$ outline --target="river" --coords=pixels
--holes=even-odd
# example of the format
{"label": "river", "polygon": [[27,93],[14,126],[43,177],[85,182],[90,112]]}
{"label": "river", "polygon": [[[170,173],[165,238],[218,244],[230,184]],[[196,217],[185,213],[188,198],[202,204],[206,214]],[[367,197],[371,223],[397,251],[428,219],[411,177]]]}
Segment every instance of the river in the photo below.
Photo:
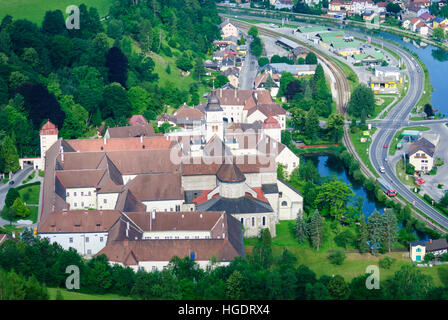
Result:
{"label": "river", "polygon": [[[357,197],[364,197],[362,211],[367,220],[369,216],[373,213],[375,209],[380,213],[384,213],[384,204],[378,202],[372,194],[367,193],[364,187],[359,183],[353,180],[348,174],[347,170],[341,161],[335,156],[331,154],[311,154],[307,155],[303,155],[301,160],[312,161],[320,173],[321,177],[335,177],[350,185],[355,194],[350,200],[354,205]],[[429,240],[428,236],[419,232],[414,231],[414,232],[420,240]],[[402,228],[401,223],[398,228]]]}

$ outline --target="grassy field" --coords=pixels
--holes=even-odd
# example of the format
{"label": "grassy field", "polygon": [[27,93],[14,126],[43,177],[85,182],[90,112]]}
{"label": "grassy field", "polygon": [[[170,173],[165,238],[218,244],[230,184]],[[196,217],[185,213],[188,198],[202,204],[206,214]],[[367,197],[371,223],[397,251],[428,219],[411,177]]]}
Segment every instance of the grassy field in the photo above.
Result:
{"label": "grassy field", "polygon": [[383,110],[393,102],[394,98],[393,96],[377,96],[376,94],[375,99],[375,110],[373,116],[372,114],[372,118],[376,118],[380,113]]}
{"label": "grassy field", "polygon": [[[360,141],[363,136],[363,131],[359,131],[355,133],[351,133],[351,131],[349,131],[350,133],[350,137],[356,151],[359,156],[364,164],[368,167],[371,172],[378,177],[379,176],[378,174],[371,163],[368,152],[370,145],[372,141],[370,137],[369,136],[367,142],[362,142]],[[372,127],[372,129],[370,133],[370,136],[374,134],[377,128],[376,127]]]}
{"label": "grassy field", "polygon": [[[131,298],[127,297],[125,297],[114,294],[96,295],[92,294],[78,293],[73,291],[69,291],[64,289],[58,289],[60,290],[64,300],[131,300]],[[50,300],[55,300],[58,288],[48,288],[48,292],[49,294]]]}
{"label": "grassy field", "polygon": [[22,189],[18,190],[18,191],[23,202],[27,203],[28,204],[39,204],[40,185],[31,185],[33,186],[26,187]]}
{"label": "grassy field", "polygon": [[[389,270],[380,268],[380,280],[384,280],[392,276],[401,266],[411,264],[409,259],[408,252],[392,252],[377,256],[374,256],[369,253],[362,254],[356,253],[346,253],[347,257],[343,264],[338,266],[330,263],[328,259],[328,250],[343,250],[344,248],[338,247],[334,242],[334,225],[326,221],[326,235],[322,247],[317,251],[311,247],[308,243],[299,244],[293,235],[294,221],[281,221],[277,226],[277,237],[272,239],[272,247],[274,256],[280,255],[283,251],[283,247],[289,249],[297,258],[297,265],[303,264],[307,266],[316,273],[317,277],[324,275],[334,275],[338,274],[342,276],[348,281],[355,277],[365,273],[367,266],[374,265],[378,265],[379,260],[387,256],[397,259]],[[432,276],[436,286],[448,285],[448,265],[419,269],[424,273]],[[258,239],[243,239],[246,246],[246,252],[250,253],[254,245],[257,243]],[[403,247],[402,245],[397,243],[397,247]],[[348,249],[354,249],[352,246]]]}
{"label": "grassy field", "polygon": [[54,10],[58,9],[62,11],[65,17],[68,16],[65,12],[66,8],[71,5],[76,5],[78,6],[84,3],[88,7],[95,7],[98,11],[100,17],[107,16],[109,8],[113,2],[113,0],[61,0],[56,1],[52,0],[1,0],[0,5],[1,9],[0,14],[0,19],[9,14],[15,19],[27,19],[41,26],[42,21],[47,10]]}
{"label": "grassy field", "polygon": [[396,163],[396,172],[399,179],[403,184],[411,186],[415,186],[415,183],[413,178],[412,175],[409,175],[405,173],[403,166],[403,161],[402,159]]}
{"label": "grassy field", "polygon": [[401,139],[399,139],[404,130],[411,130],[422,131],[426,131],[430,130],[430,128],[425,126],[414,126],[410,127],[407,127],[402,129],[398,131],[394,137],[390,146],[389,147],[389,154],[391,155],[395,155],[397,145]]}

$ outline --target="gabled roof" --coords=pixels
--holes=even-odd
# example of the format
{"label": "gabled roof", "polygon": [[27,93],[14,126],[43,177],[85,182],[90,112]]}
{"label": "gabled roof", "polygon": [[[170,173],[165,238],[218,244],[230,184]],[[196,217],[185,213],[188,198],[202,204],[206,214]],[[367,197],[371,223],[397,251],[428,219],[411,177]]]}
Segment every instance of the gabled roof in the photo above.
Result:
{"label": "gabled roof", "polygon": [[176,200],[184,200],[184,191],[182,187],[180,173],[165,173],[163,174],[141,174],[135,177],[128,185],[129,188],[139,201],[153,201]]}
{"label": "gabled roof", "polygon": [[232,152],[231,151],[219,137],[215,134],[207,143],[204,147],[203,152],[205,156],[217,157],[224,156],[232,156]]}
{"label": "gabled roof", "polygon": [[46,221],[39,226],[38,233],[77,233],[100,232],[106,232],[117,222],[121,215],[121,212],[114,210],[70,210],[68,211],[57,211],[50,213]]}
{"label": "gabled roof", "polygon": [[432,157],[434,156],[435,150],[435,146],[425,138],[420,138],[420,139],[410,145],[409,150],[409,154],[410,156],[420,151],[424,152],[428,155]]}
{"label": "gabled roof", "polygon": [[222,230],[222,225],[217,222],[224,222],[225,216],[224,211],[218,212],[180,211],[176,212],[161,212],[159,211],[154,213],[150,212],[129,212],[125,215],[130,218],[140,229],[146,232],[155,231],[212,231],[219,228],[221,235],[224,230]]}
{"label": "gabled roof", "polygon": [[281,129],[281,127],[278,121],[271,116],[267,117],[269,118],[266,118],[263,124],[263,128],[266,129]]}
{"label": "gabled roof", "polygon": [[147,125],[148,122],[147,121],[143,115],[134,115],[129,119],[129,123],[133,126],[138,125]]}
{"label": "gabled roof", "polygon": [[143,124],[145,125],[136,124],[138,125],[127,126],[108,128],[108,133],[109,131],[110,138],[123,138],[146,136],[145,137],[156,135],[153,126],[149,124]]}

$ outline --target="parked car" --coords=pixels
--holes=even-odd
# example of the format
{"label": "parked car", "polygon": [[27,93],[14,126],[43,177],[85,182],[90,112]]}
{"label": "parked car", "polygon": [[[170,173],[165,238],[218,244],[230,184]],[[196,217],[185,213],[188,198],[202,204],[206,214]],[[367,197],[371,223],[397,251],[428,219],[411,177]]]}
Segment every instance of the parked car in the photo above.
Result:
{"label": "parked car", "polygon": [[15,182],[12,180],[9,182],[9,185],[14,185]]}
{"label": "parked car", "polygon": [[379,169],[381,173],[385,173],[385,168],[382,166],[380,166],[380,169]]}

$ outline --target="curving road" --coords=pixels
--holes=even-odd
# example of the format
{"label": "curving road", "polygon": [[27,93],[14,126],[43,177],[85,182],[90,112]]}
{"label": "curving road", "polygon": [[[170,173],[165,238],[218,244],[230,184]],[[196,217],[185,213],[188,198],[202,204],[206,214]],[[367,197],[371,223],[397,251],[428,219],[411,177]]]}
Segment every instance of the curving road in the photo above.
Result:
{"label": "curving road", "polygon": [[[425,215],[445,228],[448,228],[448,218],[440,213],[420,198],[399,180],[394,171],[389,164],[387,160],[388,156],[388,148],[384,148],[384,145],[390,146],[396,132],[400,128],[408,121],[409,114],[417,103],[424,89],[424,74],[419,63],[406,51],[398,47],[385,43],[384,45],[389,47],[400,55],[407,67],[409,78],[409,89],[405,97],[394,106],[389,112],[378,128],[370,148],[370,159],[375,169],[379,171],[380,166],[384,167],[386,172],[381,175],[396,188],[397,192],[408,201],[416,208],[423,212]],[[418,122],[412,122],[414,126]]]}

